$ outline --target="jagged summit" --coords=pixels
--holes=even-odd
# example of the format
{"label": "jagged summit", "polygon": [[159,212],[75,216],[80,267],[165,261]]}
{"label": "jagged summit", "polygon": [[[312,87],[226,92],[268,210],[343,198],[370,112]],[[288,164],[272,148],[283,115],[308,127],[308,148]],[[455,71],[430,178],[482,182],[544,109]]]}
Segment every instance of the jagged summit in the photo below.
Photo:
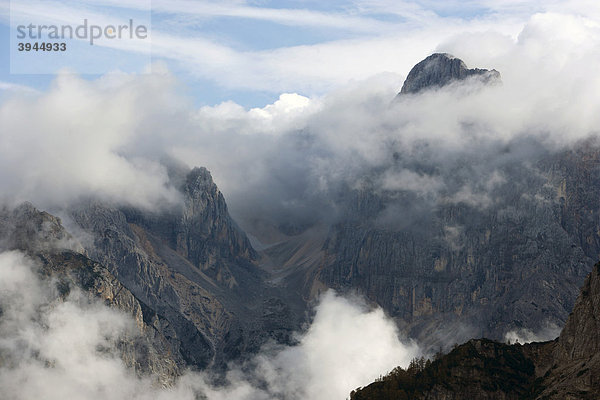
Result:
{"label": "jagged summit", "polygon": [[414,66],[409,73],[404,83],[399,95],[417,93],[425,89],[438,87],[442,87],[452,82],[466,79],[470,77],[479,76],[485,83],[500,80],[500,74],[497,70],[478,69],[480,68],[469,69],[462,60],[446,53],[434,53],[423,60]]}

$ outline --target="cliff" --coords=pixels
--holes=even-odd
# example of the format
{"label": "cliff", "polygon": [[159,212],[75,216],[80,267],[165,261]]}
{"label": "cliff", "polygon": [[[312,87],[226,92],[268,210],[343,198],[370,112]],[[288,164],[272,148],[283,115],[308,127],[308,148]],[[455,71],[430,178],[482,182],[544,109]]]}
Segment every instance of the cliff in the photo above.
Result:
{"label": "cliff", "polygon": [[118,343],[119,353],[126,365],[141,376],[152,376],[160,386],[169,386],[182,371],[186,363],[177,344],[179,339],[167,320],[152,310],[129,291],[103,266],[87,258],[81,246],[65,229],[58,218],[36,209],[28,202],[13,209],[4,208],[0,212],[0,247],[1,251],[18,250],[38,261],[40,277],[54,286],[56,298],[51,301],[62,301],[73,289],[80,289],[92,299],[98,299],[107,305],[122,311],[131,316],[136,323],[137,333],[122,337]]}
{"label": "cliff", "polygon": [[600,392],[600,316],[600,263],[598,263],[586,279],[574,308],[558,339],[550,342],[508,345],[484,339],[472,340],[433,361],[414,363],[406,370],[398,368],[377,382],[353,392],[351,400],[402,399],[419,399],[438,400],[461,399],[554,399],[597,399]]}
{"label": "cliff", "polygon": [[305,304],[295,295],[266,283],[266,274],[255,264],[256,254],[245,234],[240,230],[230,216],[223,196],[214,183],[209,172],[203,168],[188,169],[178,168],[170,170],[172,183],[178,185],[182,199],[181,203],[164,209],[148,210],[91,201],[84,202],[70,210],[70,215],[77,226],[93,238],[93,242],[86,246],[89,257],[105,265],[118,280],[151,309],[165,318],[177,335],[181,355],[190,366],[200,369],[211,367],[219,369],[224,368],[227,361],[256,352],[268,340],[285,343],[291,342],[291,333],[300,325]]}

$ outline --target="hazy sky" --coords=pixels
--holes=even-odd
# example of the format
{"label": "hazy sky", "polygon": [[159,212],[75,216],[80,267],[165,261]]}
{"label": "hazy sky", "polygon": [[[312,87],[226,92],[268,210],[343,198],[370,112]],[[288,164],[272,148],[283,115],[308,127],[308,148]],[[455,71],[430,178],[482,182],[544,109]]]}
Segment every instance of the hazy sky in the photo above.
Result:
{"label": "hazy sky", "polygon": [[[49,24],[66,23],[77,25],[85,18],[95,21],[112,21],[151,17],[151,46],[117,46],[114,42],[86,46],[92,56],[104,45],[112,48],[106,51],[117,66],[138,73],[149,60],[166,63],[169,69],[180,78],[197,105],[212,105],[229,99],[247,107],[263,106],[276,100],[281,92],[289,92],[311,97],[320,95],[351,82],[387,72],[398,73],[398,89],[411,66],[446,42],[463,34],[499,34],[514,40],[534,14],[544,12],[568,13],[598,20],[599,7],[594,0],[556,1],[492,0],[474,1],[408,1],[386,0],[350,1],[311,1],[226,0],[220,1],[186,0],[61,0],[1,0],[0,5],[0,29],[1,47],[8,48],[11,16],[14,24],[34,20]],[[20,84],[44,90],[52,79],[52,75],[26,75],[10,74],[9,53],[4,50],[0,55],[0,91]],[[75,70],[80,65],[68,65]]]}

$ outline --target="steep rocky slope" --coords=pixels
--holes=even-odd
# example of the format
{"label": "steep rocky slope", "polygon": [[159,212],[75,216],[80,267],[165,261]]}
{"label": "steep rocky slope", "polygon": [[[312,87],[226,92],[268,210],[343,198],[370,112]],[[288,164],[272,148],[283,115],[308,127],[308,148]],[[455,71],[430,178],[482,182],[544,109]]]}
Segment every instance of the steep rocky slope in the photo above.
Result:
{"label": "steep rocky slope", "polygon": [[[208,171],[204,168],[188,169],[175,166],[170,169],[171,181],[181,192],[181,203],[155,210],[103,203],[93,200],[83,201],[63,212],[81,241],[75,240],[63,227],[59,219],[28,204],[12,209],[5,208],[0,215],[0,243],[4,249],[19,249],[42,261],[44,273],[65,282],[65,292],[71,287],[80,287],[133,315],[147,340],[144,360],[131,352],[140,348],[139,344],[123,345],[125,359],[138,370],[157,373],[166,383],[185,367],[222,370],[228,361],[250,356],[269,340],[281,343],[293,343],[292,334],[305,319],[305,302],[297,295],[267,282],[268,275],[256,265],[257,255],[245,235],[230,217],[223,196],[214,183]],[[162,356],[166,364],[158,362]]]}
{"label": "steep rocky slope", "polygon": [[171,169],[171,179],[181,192],[182,203],[163,210],[151,211],[131,207],[113,206],[92,201],[85,202],[70,210],[70,216],[79,228],[91,235],[94,242],[85,246],[89,256],[107,267],[114,276],[138,298],[168,321],[179,338],[183,356],[188,364],[197,368],[224,367],[226,361],[255,352],[269,339],[288,343],[291,339],[291,332],[298,327],[303,313],[304,302],[275,286],[266,284],[266,275],[255,263],[256,254],[245,235],[236,225],[229,215],[223,196],[213,182],[209,172],[202,167],[189,170],[179,167]]}
{"label": "steep rocky slope", "polygon": [[[383,307],[393,316],[409,324],[409,335],[427,339],[442,327],[468,330],[457,341],[475,336],[486,336],[499,339],[509,330],[524,327],[537,331],[549,324],[562,325],[572,307],[579,286],[588,272],[591,260],[598,257],[599,197],[600,182],[593,182],[585,192],[579,192],[580,182],[597,177],[596,154],[588,154],[593,158],[592,171],[582,170],[584,161],[575,162],[579,165],[573,172],[556,174],[557,163],[548,168],[541,160],[536,168],[524,172],[509,165],[501,170],[508,183],[493,192],[495,202],[485,207],[464,203],[437,204],[421,218],[415,209],[415,222],[407,220],[399,228],[380,226],[376,223],[377,214],[385,212],[386,203],[396,202],[371,193],[356,193],[356,211],[353,218],[333,226],[324,245],[322,262],[315,271],[316,279],[327,286],[344,290],[356,288]],[[410,200],[399,206],[412,207]]]}
{"label": "steep rocky slope", "polygon": [[169,322],[138,299],[126,288],[104,267],[85,256],[83,248],[76,241],[64,228],[58,218],[34,208],[31,204],[25,203],[13,209],[4,208],[0,212],[0,251],[20,250],[39,262],[39,276],[56,288],[54,301],[60,301],[68,296],[70,292],[76,289],[83,290],[91,300],[96,299],[129,315],[135,320],[138,332],[126,337],[122,337],[117,345],[121,356],[125,364],[141,376],[151,376],[161,385],[166,386],[170,385],[186,365],[181,349],[180,340]]}
{"label": "steep rocky slope", "polygon": [[594,268],[590,275],[586,279],[576,303],[575,307],[553,349],[553,363],[543,379],[542,389],[539,399],[597,399],[600,395],[600,262]]}
{"label": "steep rocky slope", "polygon": [[[3,248],[27,248],[36,258],[57,247],[74,253],[42,258],[45,264],[54,266],[78,286],[82,283],[70,275],[79,265],[90,270],[107,267],[102,278],[123,293],[130,293],[142,311],[144,323],[155,328],[159,347],[170,349],[169,365],[222,368],[228,361],[257,351],[268,339],[291,344],[293,332],[304,319],[305,305],[327,288],[364,294],[370,301],[383,307],[407,335],[418,340],[424,347],[436,348],[475,337],[503,338],[506,331],[525,328],[535,331],[555,325],[562,326],[573,306],[578,289],[594,259],[600,258],[600,148],[596,142],[579,143],[571,150],[554,152],[525,136],[507,143],[477,146],[477,152],[451,154],[439,161],[426,144],[392,152],[382,169],[393,175],[408,171],[416,177],[429,177],[444,184],[437,193],[424,196],[415,191],[381,186],[382,170],[366,171],[362,184],[345,186],[336,196],[338,215],[309,227],[276,232],[277,242],[256,252],[229,214],[225,200],[206,169],[169,165],[170,184],[180,190],[181,203],[152,210],[88,200],[67,209],[69,225],[89,240],[82,240],[85,249],[65,232],[56,218],[26,205],[0,215]],[[401,92],[413,94],[425,89],[499,79],[497,72],[467,68],[461,60],[439,53],[416,65]],[[137,306],[127,309],[138,318]],[[414,100],[413,96],[403,96],[400,102]]]}
{"label": "steep rocky slope", "polygon": [[402,399],[494,399],[597,399],[600,393],[600,325],[600,262],[587,277],[571,314],[558,339],[550,342],[508,345],[484,339],[471,340],[432,362],[415,362],[406,370],[398,368],[377,382],[351,393],[351,400]]}
{"label": "steep rocky slope", "polygon": [[[287,285],[310,298],[329,286],[343,292],[356,290],[384,308],[407,334],[434,348],[480,336],[501,340],[508,331],[526,328],[535,332],[564,324],[577,296],[578,290],[594,259],[600,258],[600,180],[600,156],[596,143],[582,143],[573,149],[556,154],[534,152],[527,163],[509,160],[494,167],[504,180],[491,190],[485,189],[478,195],[490,201],[484,204],[451,200],[456,193],[447,193],[434,203],[423,201],[410,192],[394,191],[382,192],[368,187],[348,190],[345,216],[323,233],[306,232],[261,252],[285,267]],[[449,182],[461,175],[477,174],[478,160],[466,160],[458,169],[439,172],[439,177]]]}

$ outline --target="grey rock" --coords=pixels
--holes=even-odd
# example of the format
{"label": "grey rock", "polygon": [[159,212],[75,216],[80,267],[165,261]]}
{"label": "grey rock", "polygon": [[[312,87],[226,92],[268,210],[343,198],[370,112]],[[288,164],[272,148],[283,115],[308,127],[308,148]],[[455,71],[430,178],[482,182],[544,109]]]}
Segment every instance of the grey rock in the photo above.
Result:
{"label": "grey rock", "polygon": [[471,398],[496,400],[515,399],[574,400],[578,399],[587,400],[597,399],[600,392],[600,325],[600,262],[587,277],[571,314],[558,339],[546,342],[508,345],[484,339],[472,340],[455,348],[449,353],[415,368],[410,372],[396,370],[377,382],[352,392],[351,400],[408,398],[438,400],[461,399]]}
{"label": "grey rock", "polygon": [[[246,236],[230,217],[223,197],[205,168],[196,168],[190,171],[184,170],[171,171],[172,182],[179,182],[184,203],[170,209],[155,211],[113,206],[92,201],[82,203],[71,210],[71,216],[77,225],[94,237],[94,244],[86,248],[91,258],[102,263],[137,297],[158,314],[164,316],[176,334],[179,353],[191,367],[202,369],[209,367],[220,369],[230,360],[255,353],[268,339],[289,344],[293,333],[303,319],[304,303],[298,296],[266,283],[268,277],[255,263],[257,255]],[[275,302],[282,306],[273,308]]]}
{"label": "grey rock", "polygon": [[[555,154],[543,152],[518,163],[511,159],[494,167],[507,181],[489,192],[492,201],[484,206],[462,202],[442,201],[430,202],[417,198],[414,193],[399,191],[377,191],[370,187],[349,190],[345,197],[347,215],[330,227],[319,247],[311,246],[308,254],[307,238],[298,243],[291,239],[262,252],[286,267],[285,282],[295,290],[301,290],[308,299],[329,287],[342,292],[360,292],[394,318],[404,333],[418,340],[424,347],[436,350],[477,336],[503,340],[506,331],[528,329],[534,332],[544,331],[549,325],[563,326],[574,304],[579,288],[595,259],[600,258],[600,186],[597,181],[600,171],[600,153],[597,146],[586,143],[571,150]],[[450,183],[457,176],[475,176],[482,164],[476,161],[460,159],[456,168],[439,169],[440,179]],[[388,224],[379,223],[382,215],[393,221]]]}
{"label": "grey rock", "polygon": [[18,250],[39,261],[41,277],[55,285],[58,297],[53,301],[62,301],[75,287],[88,294],[90,300],[101,300],[107,305],[129,314],[136,322],[137,334],[122,337],[116,345],[118,353],[125,363],[140,376],[152,376],[159,386],[170,386],[186,365],[185,360],[181,357],[175,344],[178,339],[170,323],[143,303],[126,288],[102,265],[89,259],[80,245],[63,227],[60,220],[50,214],[38,210],[29,203],[24,203],[12,209],[5,208],[0,211],[0,247],[1,251]]}
{"label": "grey rock", "polygon": [[0,209],[0,248],[7,249],[18,249],[26,252],[32,254],[42,251],[46,251],[58,248],[72,250],[78,252],[85,252],[80,243],[69,234],[63,227],[60,219],[46,212],[42,212],[36,209],[31,203],[25,202],[13,208],[5,206]]}
{"label": "grey rock", "polygon": [[553,356],[552,361],[545,364],[547,372],[544,376],[543,385],[544,389],[538,398],[551,399],[597,399],[600,392],[600,333],[600,263],[595,266],[585,282],[578,297],[574,308],[559,338],[553,345]]}
{"label": "grey rock", "polygon": [[74,288],[79,288],[85,290],[91,298],[98,298],[107,305],[123,311],[132,316],[136,324],[139,334],[122,336],[116,346],[119,354],[127,366],[139,376],[148,376],[154,379],[158,385],[165,387],[171,386],[187,365],[176,344],[178,337],[169,321],[155,312],[137,298],[128,290],[103,266],[80,254],[67,251],[38,255],[43,265],[41,273],[52,279],[62,296],[66,296]]}
{"label": "grey rock", "polygon": [[462,60],[446,53],[436,53],[429,56],[414,66],[409,73],[402,87],[399,95],[418,93],[426,89],[439,88],[447,85],[453,82],[462,81],[471,78],[476,78],[485,83],[495,83],[500,81],[500,74],[497,70],[477,69],[469,69]]}

